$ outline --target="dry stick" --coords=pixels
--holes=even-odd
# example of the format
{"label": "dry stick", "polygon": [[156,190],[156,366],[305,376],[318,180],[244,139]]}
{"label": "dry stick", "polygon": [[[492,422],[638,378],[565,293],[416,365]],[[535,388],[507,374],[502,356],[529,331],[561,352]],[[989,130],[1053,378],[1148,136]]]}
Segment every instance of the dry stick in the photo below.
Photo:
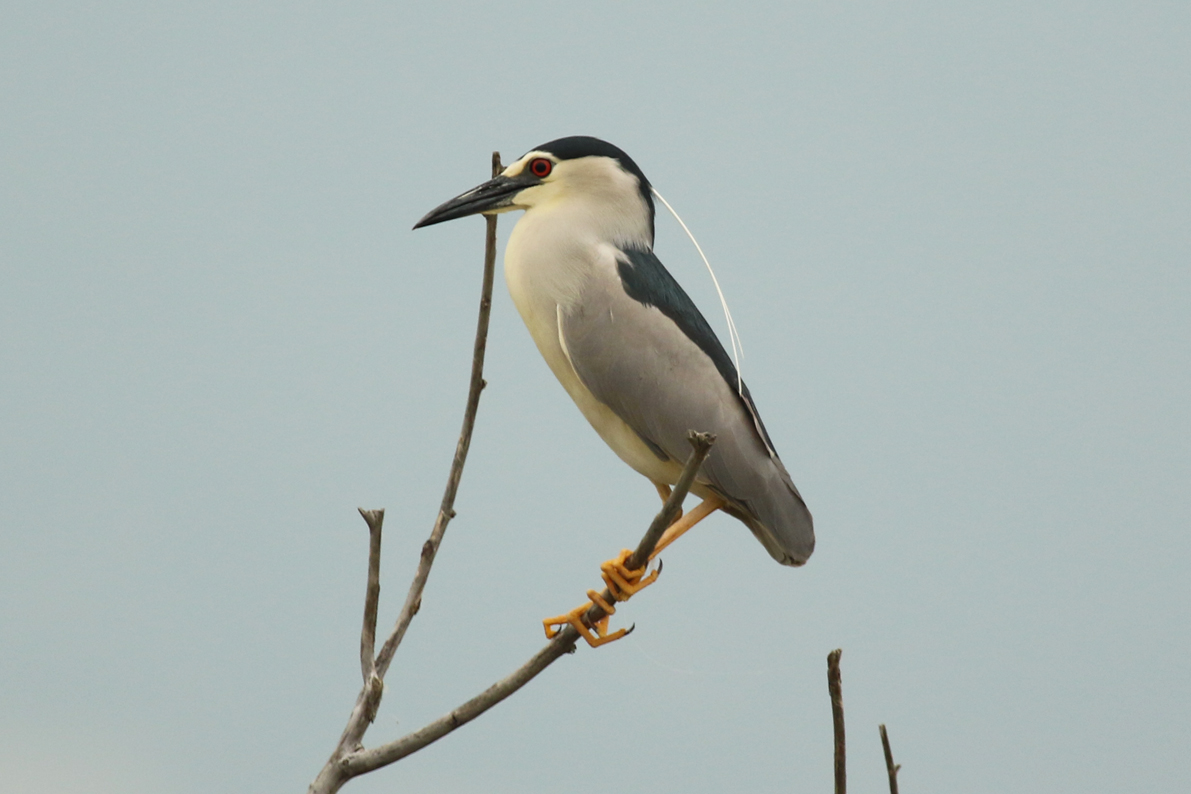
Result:
{"label": "dry stick", "polygon": [[[496,251],[496,216],[486,216],[486,241],[482,290],[468,397],[463,424],[440,509],[429,539],[423,545],[420,561],[404,605],[393,629],[373,664],[334,752],[309,788],[309,794],[326,794],[337,791],[349,778],[341,772],[342,761],[347,754],[360,748],[363,735],[375,717],[383,692],[383,679],[410,622],[418,610],[431,567],[449,521],[455,514],[453,506],[469,448],[481,391],[486,384],[482,374],[491,307]],[[502,171],[499,152],[492,152],[492,172],[494,177]],[[372,561],[370,543],[370,578]],[[375,540],[379,552],[379,536]],[[367,640],[362,635],[361,646]]]}
{"label": "dry stick", "polygon": [[[485,220],[487,225],[482,295],[476,334],[469,392],[462,429],[440,508],[432,533],[423,546],[419,566],[393,630],[376,659],[376,672],[383,678],[412,618],[420,608],[422,594],[435,558],[448,524],[455,515],[453,506],[471,441],[481,391],[486,385],[482,375],[491,307],[496,251],[496,215],[488,215]],[[492,172],[494,178],[502,171],[499,153],[495,151],[492,156]]]}
{"label": "dry stick", "polygon": [[835,751],[834,756],[835,794],[846,794],[845,734],[840,667],[839,663],[842,653],[842,649],[836,649],[828,654],[828,676],[829,690],[832,708]]}
{"label": "dry stick", "polygon": [[881,724],[879,727],[884,753],[887,769],[891,794],[898,794],[897,774],[901,767],[900,764],[894,764],[892,753],[885,724]]}
{"label": "dry stick", "polygon": [[[382,746],[350,753],[339,762],[343,781],[370,772],[399,760],[421,749],[474,719],[518,690],[560,657],[573,651],[580,634],[569,624],[528,661],[510,675],[440,718],[418,730]],[[715,435],[691,432],[689,436],[693,451],[670,497],[650,526],[627,567],[635,570],[645,563],[631,564],[635,560],[646,561],[687,494],[697,472],[715,440]],[[601,608],[593,604],[584,617],[594,623],[606,615]],[[611,602],[611,594],[605,591],[604,596]]]}
{"label": "dry stick", "polygon": [[358,509],[368,525],[370,534],[369,556],[365,607],[360,647],[361,670],[364,684],[368,684],[375,670],[375,636],[380,587],[379,572],[381,545],[381,534],[385,509],[371,510]]}

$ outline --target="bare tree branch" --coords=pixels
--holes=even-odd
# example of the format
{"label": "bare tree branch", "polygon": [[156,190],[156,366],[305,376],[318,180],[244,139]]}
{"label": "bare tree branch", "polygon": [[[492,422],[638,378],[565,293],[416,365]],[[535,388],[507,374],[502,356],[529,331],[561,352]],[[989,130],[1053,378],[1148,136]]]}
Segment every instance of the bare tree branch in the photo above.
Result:
{"label": "bare tree branch", "polygon": [[887,770],[889,780],[890,794],[898,794],[897,774],[901,767],[894,763],[892,752],[885,724],[881,724],[879,727]]}
{"label": "bare tree branch", "polygon": [[[514,693],[563,655],[574,651],[579,634],[573,627],[568,625],[527,662],[511,674],[442,717],[420,729],[396,740],[372,749],[361,749],[344,757],[340,764],[343,781],[393,763],[423,748],[469,722]],[[631,570],[644,566],[667,525],[671,523],[688,491],[698,470],[715,440],[715,435],[691,432],[690,439],[693,450],[676,485],[666,503],[650,525],[628,565]],[[594,603],[584,617],[593,623],[604,617],[606,613]],[[610,604],[614,599],[606,589],[604,595]]]}
{"label": "bare tree branch", "polygon": [[361,669],[364,685],[368,684],[375,670],[375,636],[380,589],[379,572],[382,528],[385,510],[365,510],[359,507],[359,512],[368,524],[370,535],[369,555],[365,606],[360,648]]}
{"label": "bare tree branch", "polygon": [[[376,672],[383,678],[410,623],[420,608],[422,595],[432,566],[448,524],[455,515],[453,506],[469,449],[481,392],[486,384],[482,376],[490,315],[496,253],[496,215],[487,215],[486,220],[486,238],[482,294],[476,333],[468,398],[461,432],[438,515],[429,539],[423,545],[419,566],[393,630],[376,658]],[[497,176],[502,171],[499,152],[492,154],[492,176]]]}
{"label": "bare tree branch", "polygon": [[341,768],[347,779],[370,772],[397,761],[425,747],[479,716],[518,690],[560,657],[574,651],[579,634],[573,627],[567,626],[527,662],[507,677],[428,725],[401,738],[378,747],[352,753],[343,759]]}
{"label": "bare tree branch", "polygon": [[829,690],[832,709],[835,751],[834,759],[835,794],[846,794],[846,772],[845,731],[843,710],[840,665],[841,649],[836,649],[829,653],[827,658],[828,664],[828,676]]}
{"label": "bare tree branch", "polygon": [[[362,669],[370,669],[337,746],[309,789],[310,794],[329,794],[338,790],[348,778],[341,773],[341,761],[347,754],[361,748],[362,737],[375,717],[383,692],[383,678],[413,616],[417,613],[433,561],[450,520],[455,514],[453,506],[469,448],[481,391],[485,385],[482,374],[490,315],[496,253],[496,216],[487,216],[484,270],[469,390],[463,424],[440,509],[430,536],[423,546],[420,562],[405,602],[394,627],[374,663],[370,665],[362,660]],[[502,171],[499,152],[492,152],[492,172],[495,177]],[[372,563],[371,550],[374,542],[379,555],[379,525],[370,547],[370,580]],[[365,631],[369,619],[366,599]],[[362,635],[361,646],[366,641]]]}

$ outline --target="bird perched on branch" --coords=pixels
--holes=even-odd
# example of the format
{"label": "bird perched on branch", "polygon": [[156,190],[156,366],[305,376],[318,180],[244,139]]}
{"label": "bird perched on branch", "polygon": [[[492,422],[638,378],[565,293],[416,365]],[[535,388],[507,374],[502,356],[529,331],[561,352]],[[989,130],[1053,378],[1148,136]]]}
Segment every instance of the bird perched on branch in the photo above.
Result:
{"label": "bird perched on branch", "polygon": [[[653,482],[664,500],[689,454],[688,430],[714,433],[717,439],[691,490],[704,501],[669,528],[658,550],[717,508],[742,521],[778,563],[795,566],[804,564],[814,549],[812,517],[776,451],[735,365],[697,307],[653,253],[655,207],[651,185],[638,165],[622,149],[590,136],[560,138],[532,149],[494,178],[431,210],[414,229],[470,215],[525,210],[511,233],[505,254],[505,273],[510,294],[543,358],[594,429],[623,461]],[[642,585],[644,570],[624,571],[622,553],[619,572],[610,580],[607,562],[604,569],[610,592],[621,601]],[[588,604],[553,622],[569,622],[583,630],[574,618]],[[593,644],[610,640],[605,625]]]}

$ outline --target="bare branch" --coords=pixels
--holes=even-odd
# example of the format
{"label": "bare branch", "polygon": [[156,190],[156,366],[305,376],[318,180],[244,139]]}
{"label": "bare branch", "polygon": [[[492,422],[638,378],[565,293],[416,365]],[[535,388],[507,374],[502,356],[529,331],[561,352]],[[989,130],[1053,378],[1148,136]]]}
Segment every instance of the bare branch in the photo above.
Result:
{"label": "bare branch", "polygon": [[[417,613],[432,564],[450,519],[456,515],[453,506],[469,448],[481,391],[485,385],[482,372],[490,315],[496,253],[496,217],[489,215],[486,219],[486,242],[481,296],[468,397],[463,424],[440,509],[430,536],[423,546],[421,559],[404,605],[394,627],[374,663],[370,664],[363,659],[365,638],[361,638],[362,671],[366,671],[364,684],[333,753],[308,789],[311,794],[333,794],[349,779],[341,770],[342,759],[349,753],[360,749],[363,736],[376,715],[383,692],[383,678],[413,616]],[[368,595],[371,595],[372,552],[379,554],[379,526],[370,543],[370,578]],[[372,609],[373,639],[368,642],[370,658],[375,636],[375,606],[370,607],[366,598],[365,627],[367,632],[370,608]],[[492,152],[493,177],[502,171],[499,152]]]}
{"label": "bare branch", "polygon": [[375,636],[380,588],[379,574],[382,528],[385,510],[366,510],[359,507],[359,512],[368,524],[370,537],[366,597],[360,648],[361,669],[364,685],[368,684],[375,670]]}
{"label": "bare branch", "polygon": [[835,788],[836,794],[846,794],[845,734],[840,666],[841,649],[837,649],[828,654],[828,676],[829,690],[832,708],[835,750],[834,758]]}
{"label": "bare branch", "polygon": [[[510,675],[437,720],[416,731],[387,744],[368,750],[360,750],[343,757],[340,770],[346,779],[369,772],[399,760],[432,743],[477,717],[515,692],[563,655],[574,651],[580,634],[569,624],[527,662]],[[680,505],[687,494],[697,472],[715,440],[714,435],[691,432],[690,440],[694,449],[670,497],[651,524],[630,561],[641,560],[630,568],[639,568],[647,561],[663,531],[672,521]],[[595,604],[585,615],[588,620],[594,622],[604,617],[604,611]],[[611,604],[612,596],[605,590],[604,596]]]}
{"label": "bare branch", "polygon": [[348,755],[342,762],[342,772],[349,778],[372,771],[397,761],[425,747],[479,716],[514,693],[563,655],[573,652],[579,636],[573,627],[568,626],[516,671],[442,717],[420,729],[392,742]]}
{"label": "bare branch", "polygon": [[[453,506],[469,449],[481,392],[486,384],[482,376],[490,315],[496,253],[496,215],[489,215],[485,218],[487,226],[482,291],[474,348],[470,384],[463,424],[438,515],[429,539],[423,545],[420,562],[406,599],[393,629],[377,657],[375,667],[379,676],[383,678],[410,623],[420,607],[422,595],[432,566],[448,524],[455,515]],[[502,170],[498,151],[492,154],[492,173],[494,177]]]}
{"label": "bare branch", "polygon": [[887,770],[889,780],[890,794],[898,794],[897,774],[901,767],[894,763],[892,752],[885,724],[881,724],[879,727]]}

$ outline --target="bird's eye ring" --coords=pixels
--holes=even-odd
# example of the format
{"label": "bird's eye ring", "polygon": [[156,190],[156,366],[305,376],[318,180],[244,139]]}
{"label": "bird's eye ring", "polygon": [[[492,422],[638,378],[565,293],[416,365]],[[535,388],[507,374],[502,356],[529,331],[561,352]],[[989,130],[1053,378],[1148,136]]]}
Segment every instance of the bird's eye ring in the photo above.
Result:
{"label": "bird's eye ring", "polygon": [[554,164],[549,159],[543,158],[535,158],[529,164],[529,171],[536,177],[543,179],[551,173]]}

